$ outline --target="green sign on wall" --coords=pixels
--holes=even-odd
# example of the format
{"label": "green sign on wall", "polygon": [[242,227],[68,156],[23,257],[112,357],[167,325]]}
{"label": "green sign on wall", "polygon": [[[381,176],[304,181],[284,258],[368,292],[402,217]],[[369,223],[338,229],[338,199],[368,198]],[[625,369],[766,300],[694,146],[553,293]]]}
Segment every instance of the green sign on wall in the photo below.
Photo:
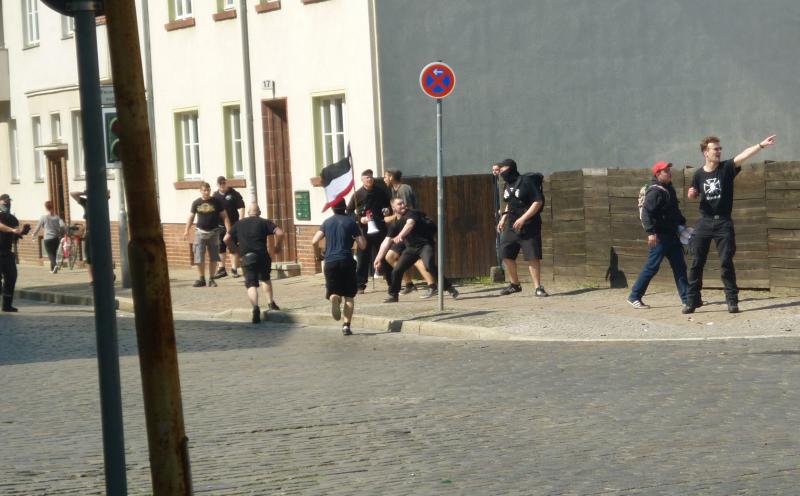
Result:
{"label": "green sign on wall", "polygon": [[295,204],[296,220],[301,221],[311,221],[310,196],[309,191],[295,191]]}

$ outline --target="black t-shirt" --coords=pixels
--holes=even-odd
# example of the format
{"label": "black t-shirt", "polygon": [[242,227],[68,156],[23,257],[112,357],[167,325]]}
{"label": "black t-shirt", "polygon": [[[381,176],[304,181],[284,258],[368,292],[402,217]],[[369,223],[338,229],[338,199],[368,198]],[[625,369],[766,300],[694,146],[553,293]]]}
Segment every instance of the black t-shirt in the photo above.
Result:
{"label": "black t-shirt", "polygon": [[736,165],[732,159],[720,162],[717,168],[712,172],[706,172],[702,167],[693,174],[692,186],[700,192],[700,211],[702,215],[711,217],[715,215],[730,216],[732,211],[734,190],[734,180],[742,168]]}
{"label": "black t-shirt", "polygon": [[[9,253],[11,252],[14,240],[18,237],[15,233],[0,232],[0,253]],[[0,212],[0,222],[6,226],[12,228],[16,228],[19,226],[19,222],[15,216],[6,212]]]}
{"label": "black t-shirt", "polygon": [[239,221],[232,226],[230,233],[232,239],[239,247],[242,254],[254,252],[265,255],[267,251],[266,244],[267,237],[274,234],[277,227],[272,221],[259,217],[249,216]]}
{"label": "black t-shirt", "polygon": [[[230,187],[226,193],[222,193],[218,191],[214,193],[213,197],[221,201],[231,223],[232,224],[239,220],[239,213],[238,209],[246,207],[245,206],[243,198],[239,192]],[[224,226],[224,224],[220,218],[219,226]]]}
{"label": "black t-shirt", "polygon": [[196,227],[207,232],[215,229],[220,225],[221,221],[220,213],[224,211],[224,206],[220,200],[212,196],[207,200],[200,198],[196,199],[192,204],[191,209],[191,213],[196,214]]}
{"label": "black t-shirt", "polygon": [[[503,199],[507,204],[508,219],[506,219],[506,229],[511,229],[513,223],[523,215],[530,207],[534,202],[543,202],[543,198],[539,189],[533,182],[531,178],[524,176],[520,176],[517,180],[512,183],[506,183],[503,192]],[[541,225],[541,208],[535,215],[526,221],[525,225],[530,226]]]}
{"label": "black t-shirt", "polygon": [[393,238],[400,234],[409,219],[414,220],[414,226],[404,239],[405,244],[415,248],[419,248],[427,244],[433,244],[433,237],[424,224],[421,213],[417,211],[409,210],[405,214],[392,223],[388,228],[387,236]]}
{"label": "black t-shirt", "polygon": [[319,229],[324,233],[326,242],[325,253],[325,261],[330,262],[334,261],[345,260],[352,257],[352,247],[354,239],[362,234],[352,217],[342,214],[336,214],[324,221]]}
{"label": "black t-shirt", "polygon": [[356,214],[356,221],[364,234],[367,234],[368,225],[360,223],[360,217],[364,216],[367,211],[371,212],[373,220],[379,230],[385,231],[386,227],[383,214],[381,209],[390,208],[390,201],[388,193],[381,187],[374,185],[372,189],[368,191],[363,187],[358,189],[348,203],[348,211]]}

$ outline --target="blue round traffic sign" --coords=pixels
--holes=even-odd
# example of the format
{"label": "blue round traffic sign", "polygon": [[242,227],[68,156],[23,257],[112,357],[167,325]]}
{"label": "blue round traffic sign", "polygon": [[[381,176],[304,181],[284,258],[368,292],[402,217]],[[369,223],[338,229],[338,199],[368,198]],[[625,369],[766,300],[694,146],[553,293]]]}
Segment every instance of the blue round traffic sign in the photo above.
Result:
{"label": "blue round traffic sign", "polygon": [[422,70],[420,74],[420,86],[423,92],[432,98],[441,99],[449,95],[454,90],[456,79],[455,74],[451,67],[442,62],[433,62],[426,65]]}

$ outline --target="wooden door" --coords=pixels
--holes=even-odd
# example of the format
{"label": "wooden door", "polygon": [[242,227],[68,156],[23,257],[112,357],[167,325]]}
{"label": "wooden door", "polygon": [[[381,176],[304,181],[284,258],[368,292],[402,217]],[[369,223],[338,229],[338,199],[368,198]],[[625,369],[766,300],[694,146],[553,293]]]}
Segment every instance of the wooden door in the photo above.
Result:
{"label": "wooden door", "polygon": [[[265,163],[267,204],[267,217],[284,230],[285,234],[281,253],[273,256],[273,261],[293,262],[297,261],[297,238],[295,229],[292,187],[291,166],[289,150],[289,137],[287,115],[287,103],[286,99],[262,101],[262,121]],[[270,252],[275,253],[271,248]]]}
{"label": "wooden door", "polygon": [[47,162],[48,178],[48,198],[52,202],[54,209],[54,213],[59,216],[67,222],[69,222],[69,208],[67,174],[67,156],[65,151],[59,150],[45,152],[45,157]]}

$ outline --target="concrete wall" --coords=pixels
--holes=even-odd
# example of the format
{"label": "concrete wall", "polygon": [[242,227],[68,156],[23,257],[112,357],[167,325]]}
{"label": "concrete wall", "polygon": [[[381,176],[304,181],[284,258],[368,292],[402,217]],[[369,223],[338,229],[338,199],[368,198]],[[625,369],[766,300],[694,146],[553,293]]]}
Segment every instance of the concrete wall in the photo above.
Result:
{"label": "concrete wall", "polygon": [[497,3],[480,0],[409,0],[402,2],[376,1],[380,66],[381,112],[385,166],[397,166],[409,174],[430,175],[435,173],[435,113],[433,101],[421,93],[417,77],[424,64],[439,59],[449,63],[457,73],[456,91],[444,101],[445,174],[484,173],[489,163],[511,155],[526,170],[556,171],[594,167],[642,167],[662,158],[682,165],[701,162],[697,141],[708,133],[721,136],[725,150],[733,154],[772,132],[779,133],[779,145],[760,155],[759,159],[791,159],[800,156],[798,119],[800,115],[800,55],[800,3],[795,0],[661,0],[505,0]]}

